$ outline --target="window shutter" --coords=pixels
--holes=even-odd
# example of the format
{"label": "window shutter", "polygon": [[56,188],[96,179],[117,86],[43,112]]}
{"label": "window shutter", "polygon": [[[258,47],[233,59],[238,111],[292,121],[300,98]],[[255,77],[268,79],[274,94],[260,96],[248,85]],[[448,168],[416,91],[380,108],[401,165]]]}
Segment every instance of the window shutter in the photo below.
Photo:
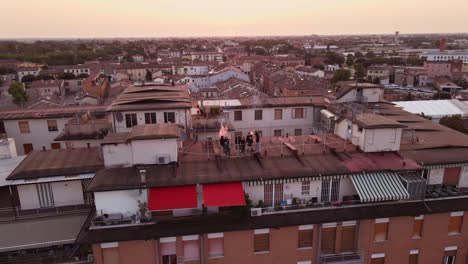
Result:
{"label": "window shutter", "polygon": [[459,233],[461,230],[462,216],[451,216],[449,220],[448,232],[451,233]]}
{"label": "window shutter", "polygon": [[326,254],[331,254],[335,253],[335,245],[336,233],[336,229],[335,227],[331,227],[329,228],[322,228],[321,245],[321,251]]}
{"label": "window shutter", "polygon": [[388,227],[388,223],[376,223],[374,226],[374,241],[383,241],[387,240]]}
{"label": "window shutter", "polygon": [[298,233],[298,248],[312,247],[313,241],[313,229],[309,229],[311,230],[299,230]]}
{"label": "window shutter", "polygon": [[341,248],[341,252],[354,252],[356,248],[355,247],[355,240],[356,226],[354,225],[352,226],[342,226]]}
{"label": "window shutter", "polygon": [[269,233],[265,233],[267,234],[254,234],[254,251],[256,252],[260,252],[269,251]]}
{"label": "window shutter", "polygon": [[422,235],[423,220],[421,219],[417,219],[419,220],[414,220],[413,229],[413,237],[421,237]]}
{"label": "window shutter", "polygon": [[410,254],[409,259],[409,264],[418,264],[418,254]]}

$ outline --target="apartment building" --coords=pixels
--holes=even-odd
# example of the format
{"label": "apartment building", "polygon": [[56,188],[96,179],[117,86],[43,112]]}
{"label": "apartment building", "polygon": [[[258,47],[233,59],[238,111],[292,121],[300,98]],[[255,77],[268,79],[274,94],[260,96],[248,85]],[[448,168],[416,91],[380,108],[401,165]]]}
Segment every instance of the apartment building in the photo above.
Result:
{"label": "apartment building", "polygon": [[390,83],[390,75],[393,74],[393,67],[389,65],[372,65],[367,68],[367,78],[371,79],[373,83],[377,79],[379,84],[385,85]]}
{"label": "apartment building", "polygon": [[191,114],[190,112],[191,104],[187,87],[183,85],[172,86],[168,85],[135,85],[129,87],[116,99],[112,103],[106,110],[112,117],[113,128],[117,133],[124,132],[129,132],[134,126],[146,124],[167,123],[177,124],[183,127],[187,133],[191,126]]}
{"label": "apartment building", "polygon": [[[180,134],[172,124],[139,125],[124,133],[107,135],[102,146],[105,169],[98,171],[88,189],[96,198],[96,213],[89,228],[85,228],[81,243],[91,243],[96,263],[367,263],[464,263],[468,254],[465,246],[467,221],[463,214],[467,212],[468,162],[468,136],[402,110],[390,103],[381,101],[378,87],[350,85],[334,94],[334,99],[314,110],[319,112],[315,118],[331,133],[310,135],[267,136],[265,132],[246,149],[233,143],[227,148],[225,142],[180,142]],[[237,111],[243,104],[226,101],[215,104],[224,106],[223,111]],[[263,117],[257,110],[261,104],[254,104],[252,119]],[[360,89],[366,92],[365,105],[356,95]],[[274,105],[274,100],[263,106]],[[235,127],[235,120],[228,120]]]}
{"label": "apartment building", "polygon": [[207,100],[199,101],[198,105],[202,108],[205,113],[209,113],[211,108],[220,108],[220,114],[219,119],[224,120],[230,123],[235,131],[236,135],[245,136],[250,132],[255,131],[266,137],[280,137],[304,135],[309,135],[316,132],[318,123],[319,114],[323,101],[323,97],[280,97],[276,98],[266,97],[253,97],[248,98],[219,100]]}
{"label": "apartment building", "polygon": [[[116,148],[121,144],[131,145],[133,160],[110,157],[123,151],[103,151],[107,168],[97,173],[88,190],[95,193],[97,214],[83,242],[93,243],[93,250],[96,263],[256,263],[462,263],[467,253],[464,244],[466,197],[461,189],[467,186],[468,172],[465,136],[403,111],[390,104],[375,104],[375,108],[396,120],[407,121],[412,130],[422,125],[426,128],[414,133],[406,132],[401,135],[399,147],[393,150],[394,142],[380,142],[380,149],[362,152],[355,149],[362,147],[335,135],[319,136],[302,136],[278,139],[261,138],[262,150],[257,154],[229,158],[219,153],[213,145],[212,159],[206,159],[209,152],[201,145],[193,144],[181,148],[177,156],[178,135],[175,129],[163,125],[136,127],[125,136],[125,141],[109,135],[109,147]],[[436,138],[441,135],[450,135],[450,143],[456,149],[442,148],[441,143],[422,139]],[[248,215],[242,215],[236,207],[251,203],[255,206]],[[140,155],[139,146],[158,151],[148,156]],[[389,120],[379,119],[374,122],[386,127]],[[121,222],[104,217],[117,214]],[[454,151],[449,160],[441,153]],[[437,185],[455,185],[452,190]],[[371,144],[373,139],[365,137],[366,145]],[[178,165],[170,165],[176,156]],[[126,203],[111,203],[117,199]],[[148,209],[139,211],[145,203]],[[250,197],[245,200],[244,191]]]}
{"label": "apartment building", "polygon": [[27,156],[10,157],[0,159],[0,194],[2,198],[0,213],[0,230],[4,239],[0,239],[0,261],[7,263],[59,263],[79,260],[82,255],[86,261],[87,256],[80,253],[80,247],[74,243],[93,208],[93,196],[83,192],[94,176],[95,172],[103,167],[98,148],[84,149],[62,150],[34,151]]}
{"label": "apartment building", "polygon": [[90,75],[91,73],[91,72],[90,68],[84,65],[68,65],[63,67],[62,66],[64,74],[65,73],[70,73],[75,75],[76,76],[83,74]]}
{"label": "apartment building", "polygon": [[21,82],[24,76],[29,75],[38,76],[40,71],[38,67],[20,67],[22,68],[17,68],[17,80]]}
{"label": "apartment building", "polygon": [[184,55],[183,58],[186,57],[193,61],[216,62],[221,62],[223,61],[223,57],[222,53],[217,52],[213,51],[214,52],[206,51],[201,51],[199,52],[190,52],[190,54],[188,55]]}
{"label": "apartment building", "polygon": [[41,109],[14,110],[8,111],[1,111],[0,118],[3,122],[7,136],[15,139],[17,151],[18,155],[25,155],[34,150],[44,150],[65,148],[65,143],[55,140],[64,130],[66,123],[80,111],[87,111],[94,116],[101,116],[105,115],[106,106],[88,106],[78,107],[61,107]]}
{"label": "apartment building", "polygon": [[228,80],[232,78],[235,78],[246,82],[250,82],[250,77],[240,69],[236,67],[232,66],[226,66],[218,70],[210,71],[208,75],[202,75],[186,76],[182,78],[177,81],[178,84],[190,84],[192,90],[196,91],[201,88],[209,88],[217,84]]}
{"label": "apartment building", "polygon": [[64,81],[62,80],[36,80],[31,83],[30,89],[37,91],[37,94],[41,97],[46,97],[44,98],[55,96],[65,95],[64,85]]}

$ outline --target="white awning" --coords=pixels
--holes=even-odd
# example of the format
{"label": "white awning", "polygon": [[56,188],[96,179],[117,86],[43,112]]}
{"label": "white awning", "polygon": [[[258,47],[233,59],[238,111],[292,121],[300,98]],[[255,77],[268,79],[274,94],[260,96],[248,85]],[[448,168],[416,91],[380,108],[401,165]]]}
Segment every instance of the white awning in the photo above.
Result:
{"label": "white awning", "polygon": [[370,173],[366,174],[352,175],[351,178],[353,184],[357,191],[361,201],[364,202],[371,202],[388,201],[409,199],[410,195],[403,185],[399,177],[396,173],[387,172],[383,173]]}

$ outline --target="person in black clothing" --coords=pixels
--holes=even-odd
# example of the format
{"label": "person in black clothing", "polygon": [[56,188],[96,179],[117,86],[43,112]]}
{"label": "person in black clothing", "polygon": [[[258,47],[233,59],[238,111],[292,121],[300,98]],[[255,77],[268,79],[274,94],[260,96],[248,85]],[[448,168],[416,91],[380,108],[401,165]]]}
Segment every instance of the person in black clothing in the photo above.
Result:
{"label": "person in black clothing", "polygon": [[237,135],[235,138],[235,140],[236,150],[240,150],[241,138],[241,136]]}
{"label": "person in black clothing", "polygon": [[241,150],[241,154],[245,154],[246,144],[246,140],[242,137],[240,141]]}
{"label": "person in black clothing", "polygon": [[225,140],[224,136],[221,136],[220,139],[220,144],[223,148],[224,146]]}
{"label": "person in black clothing", "polygon": [[230,145],[229,138],[226,137],[224,143],[224,148],[225,154],[226,156],[230,156]]}

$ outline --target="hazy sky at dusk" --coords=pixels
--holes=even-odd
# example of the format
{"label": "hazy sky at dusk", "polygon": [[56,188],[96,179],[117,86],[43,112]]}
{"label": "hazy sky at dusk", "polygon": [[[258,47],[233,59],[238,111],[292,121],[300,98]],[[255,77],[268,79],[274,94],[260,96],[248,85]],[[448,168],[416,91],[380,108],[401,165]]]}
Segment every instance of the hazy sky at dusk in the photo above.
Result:
{"label": "hazy sky at dusk", "polygon": [[286,0],[131,0],[1,0],[0,31],[0,38],[33,37],[143,37],[237,35],[278,35],[386,33],[391,34],[396,30],[407,33],[468,32],[467,12],[468,8],[468,0]]}

